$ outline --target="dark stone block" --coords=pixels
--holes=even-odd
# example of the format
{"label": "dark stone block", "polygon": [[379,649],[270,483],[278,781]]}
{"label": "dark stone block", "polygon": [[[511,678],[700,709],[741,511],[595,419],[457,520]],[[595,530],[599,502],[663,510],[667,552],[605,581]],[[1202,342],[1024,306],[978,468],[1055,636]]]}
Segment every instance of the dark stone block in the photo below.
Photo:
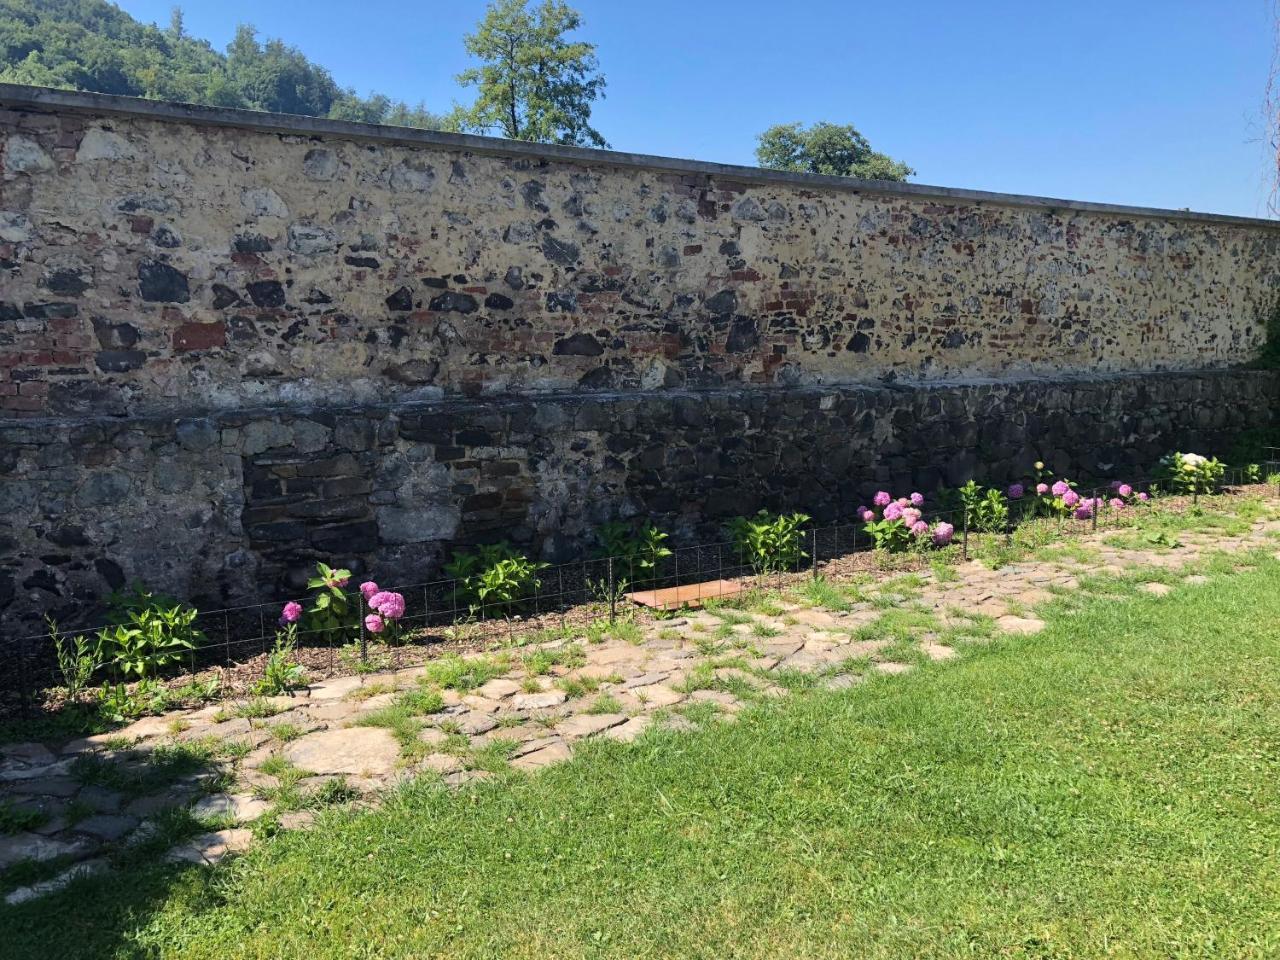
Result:
{"label": "dark stone block", "polygon": [[511,309],[514,305],[514,301],[510,298],[501,294],[495,293],[490,293],[486,298],[484,302],[486,308],[498,310],[506,310]]}
{"label": "dark stone block", "polygon": [[137,275],[140,295],[143,300],[151,302],[171,302],[184,303],[189,301],[190,296],[187,276],[168,264],[153,260],[141,260],[138,266]]}
{"label": "dark stone block", "polygon": [[83,277],[78,271],[69,269],[55,269],[42,279],[42,286],[54,293],[69,296],[79,296],[91,286],[91,282]]}
{"label": "dark stone block", "polygon": [[429,304],[431,310],[441,312],[456,312],[464,314],[474,313],[478,307],[476,299],[469,294],[452,291],[433,297]]}
{"label": "dark stone block", "polygon": [[232,246],[235,253],[252,254],[268,252],[272,251],[272,245],[269,239],[263,235],[246,233],[247,234],[239,234],[234,237]]}
{"label": "dark stone block", "polygon": [[543,253],[551,262],[564,266],[572,266],[577,263],[580,253],[578,246],[571,242],[559,239],[549,234],[544,234],[541,241],[541,249]]}
{"label": "dark stone block", "polygon": [[409,311],[413,309],[413,297],[412,292],[407,286],[401,286],[384,300],[389,310],[399,312]]}
{"label": "dark stone block", "polygon": [[370,552],[378,547],[378,532],[377,523],[371,520],[310,530],[309,538],[312,545],[319,549],[334,552],[342,551],[347,554]]}
{"label": "dark stone block", "polygon": [[760,341],[760,336],[756,321],[750,317],[740,316],[734,318],[727,340],[725,349],[729,353],[745,353],[757,348]]}
{"label": "dark stone block", "polygon": [[246,289],[252,302],[258,307],[266,309],[284,306],[286,299],[284,287],[280,282],[272,280],[250,282],[246,285]]}
{"label": "dark stone block", "polygon": [[146,353],[139,350],[105,350],[98,352],[95,356],[95,365],[104,372],[126,372],[138,369],[146,363]]}
{"label": "dark stone block", "polygon": [[553,354],[561,356],[578,356],[593,357],[602,355],[604,351],[603,347],[595,337],[586,333],[578,333],[556,341],[553,348]]}

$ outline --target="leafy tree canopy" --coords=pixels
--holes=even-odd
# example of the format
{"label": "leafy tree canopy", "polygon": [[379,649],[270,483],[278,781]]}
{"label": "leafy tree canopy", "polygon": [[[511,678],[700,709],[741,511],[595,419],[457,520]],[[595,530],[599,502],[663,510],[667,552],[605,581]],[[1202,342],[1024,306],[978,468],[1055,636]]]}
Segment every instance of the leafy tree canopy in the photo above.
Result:
{"label": "leafy tree canopy", "polygon": [[432,128],[442,127],[443,121],[420,105],[412,107],[379,95],[361,97],[352,89],[339,87],[328,71],[279,39],[260,42],[252,26],[242,25],[224,55],[185,32],[181,11],[176,9],[167,28],[141,23],[106,0],[0,0],[0,82],[31,84],[211,105]]}
{"label": "leafy tree canopy", "polygon": [[460,129],[497,133],[508,138],[551,143],[607,147],[607,141],[589,124],[592,102],[603,95],[605,79],[599,72],[594,44],[565,39],[567,34],[580,27],[581,16],[561,0],[546,0],[531,10],[525,0],[493,0],[474,34],[465,36],[466,50],[482,64],[457,76],[461,85],[477,87],[477,98],[470,108],[456,108],[452,120]]}
{"label": "leafy tree canopy", "polygon": [[917,172],[905,164],[873,150],[865,137],[852,125],[840,125],[819,121],[806,129],[799,123],[775,125],[759,135],[756,156],[761,167],[796,172],[855,177],[865,179],[901,181]]}

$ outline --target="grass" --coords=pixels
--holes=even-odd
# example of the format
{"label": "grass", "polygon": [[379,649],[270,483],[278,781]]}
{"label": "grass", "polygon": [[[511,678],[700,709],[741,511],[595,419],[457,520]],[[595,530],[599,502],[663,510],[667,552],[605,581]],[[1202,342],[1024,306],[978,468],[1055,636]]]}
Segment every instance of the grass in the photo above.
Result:
{"label": "grass", "polygon": [[[573,761],[530,778],[509,775],[455,794],[420,780],[373,814],[326,813],[323,828],[271,838],[230,867],[213,870],[136,865],[128,875],[80,880],[65,892],[0,914],[6,957],[180,956],[184,957],[377,956],[632,958],[671,957],[947,958],[1268,957],[1280,954],[1280,864],[1273,853],[1280,844],[1280,665],[1280,562],[1256,556],[1250,572],[1226,575],[1228,560],[1214,561],[1217,588],[1177,587],[1163,599],[1142,594],[1128,578],[1098,579],[1095,597],[1046,604],[1047,630],[973,647],[958,661],[832,693],[811,689],[691,735],[650,732],[631,745],[587,742]],[[902,637],[920,623],[881,624]],[[688,711],[701,723],[714,715],[709,704]]]}

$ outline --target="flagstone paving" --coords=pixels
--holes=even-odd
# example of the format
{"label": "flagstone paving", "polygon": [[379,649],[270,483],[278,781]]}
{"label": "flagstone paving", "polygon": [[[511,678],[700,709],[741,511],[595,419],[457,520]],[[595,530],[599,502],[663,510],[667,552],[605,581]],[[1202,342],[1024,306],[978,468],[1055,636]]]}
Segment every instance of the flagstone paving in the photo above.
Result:
{"label": "flagstone paving", "polygon": [[[208,865],[250,846],[255,821],[279,829],[306,829],[326,802],[376,803],[379,793],[413,776],[435,776],[451,787],[488,778],[498,766],[533,771],[568,759],[589,739],[628,742],[659,726],[686,731],[708,722],[731,722],[744,708],[810,683],[847,690],[873,675],[903,675],[921,663],[962,657],[965,643],[985,642],[997,633],[1034,634],[1045,627],[1034,607],[1077,587],[1084,575],[1133,576],[1155,597],[1209,582],[1201,573],[1180,571],[1213,552],[1275,551],[1280,520],[1260,520],[1239,537],[1215,530],[1178,532],[1179,546],[1126,549],[1108,542],[1107,531],[1071,538],[1073,549],[992,569],[973,561],[957,564],[946,577],[930,571],[841,584],[824,607],[798,578],[763,599],[748,593],[734,599],[741,607],[709,607],[645,625],[638,642],[569,636],[512,650],[504,670],[492,671],[474,690],[434,689],[428,665],[375,675],[333,678],[285,696],[213,705],[142,719],[113,733],[54,743],[16,743],[0,746],[0,808],[31,815],[29,828],[0,838],[0,871],[26,860],[60,863],[61,871],[7,893],[6,902],[19,903],[59,888],[84,873],[110,869],[111,853],[153,837],[166,811],[184,810],[209,828],[164,853],[172,861]],[[542,650],[553,663],[537,677],[528,675],[529,655]],[[184,765],[172,759],[183,747],[191,750]]]}

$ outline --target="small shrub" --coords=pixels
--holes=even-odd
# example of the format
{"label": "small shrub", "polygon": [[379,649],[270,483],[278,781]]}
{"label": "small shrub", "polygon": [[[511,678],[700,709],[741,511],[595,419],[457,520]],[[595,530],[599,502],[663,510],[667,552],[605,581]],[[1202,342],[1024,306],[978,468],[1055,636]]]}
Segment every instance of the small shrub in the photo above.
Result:
{"label": "small shrub", "polygon": [[802,548],[803,525],[811,519],[808,515],[801,513],[776,515],[762,509],[753,517],[737,517],[730,522],[728,530],[740,557],[758,573],[783,571],[796,568],[808,555]]}
{"label": "small shrub", "polygon": [[1161,459],[1157,470],[1163,486],[1171,492],[1177,494],[1209,494],[1217,491],[1221,485],[1225,471],[1225,465],[1215,458],[1209,458],[1193,453],[1174,452]]}
{"label": "small shrub", "polygon": [[530,598],[542,585],[537,573],[549,564],[532,560],[515,552],[509,544],[504,542],[492,545],[482,545],[474,551],[459,551],[444,569],[449,576],[457,580],[461,600],[468,604],[472,615],[508,614],[521,602]]}
{"label": "small shrub", "polygon": [[489,657],[464,658],[455,654],[450,654],[427,664],[424,671],[423,680],[441,687],[466,692],[482,685],[490,680],[502,675],[506,671],[505,663]]}
{"label": "small shrub", "polygon": [[113,606],[120,619],[112,625],[100,631],[98,637],[98,655],[117,680],[133,677],[140,680],[152,677],[165,668],[179,661],[185,652],[195,649],[204,636],[194,625],[199,610],[187,605],[153,601],[139,602],[138,597],[151,598],[150,594],[140,593],[129,602]]}
{"label": "small shrub", "polygon": [[51,640],[54,646],[59,669],[68,701],[76,703],[101,663],[101,640],[94,641],[85,636],[64,637],[60,635],[57,622],[51,617],[46,616],[46,622]]}
{"label": "small shrub", "polygon": [[1009,509],[1005,492],[992,488],[985,488],[971,480],[959,488],[959,497],[971,530],[994,533],[1003,532],[1008,529]]}
{"label": "small shrub", "polygon": [[307,582],[308,589],[316,591],[304,613],[298,603],[291,602],[285,605],[281,618],[282,627],[297,622],[300,616],[304,618],[304,630],[331,638],[356,628],[355,615],[350,599],[345,591],[352,573],[345,569],[335,569],[322,562],[316,564],[316,575]]}
{"label": "small shrub", "polygon": [[624,522],[614,522],[603,525],[595,532],[600,545],[597,555],[599,559],[613,559],[615,566],[615,582],[621,582],[624,586],[629,583],[642,583],[653,579],[662,560],[672,555],[672,551],[665,545],[668,535],[652,524],[647,522],[639,526]]}
{"label": "small shrub", "polygon": [[173,701],[167,688],[153,679],[145,678],[130,688],[120,682],[106,685],[98,690],[97,710],[101,718],[110,723],[122,723],[149,714],[163,713]]}
{"label": "small shrub", "polygon": [[273,648],[265,664],[263,677],[254,685],[253,692],[258,695],[268,696],[281,694],[305,682],[305,673],[301,665],[293,659],[297,644],[296,625],[291,623],[282,630],[277,631]]}
{"label": "small shrub", "polygon": [[954,535],[954,525],[941,520],[931,527],[922,514],[926,498],[918,492],[895,500],[888,491],[880,491],[874,496],[872,509],[861,505],[856,514],[864,523],[864,529],[872,539],[876,549],[890,553],[923,549],[931,545],[942,547],[950,543]]}

